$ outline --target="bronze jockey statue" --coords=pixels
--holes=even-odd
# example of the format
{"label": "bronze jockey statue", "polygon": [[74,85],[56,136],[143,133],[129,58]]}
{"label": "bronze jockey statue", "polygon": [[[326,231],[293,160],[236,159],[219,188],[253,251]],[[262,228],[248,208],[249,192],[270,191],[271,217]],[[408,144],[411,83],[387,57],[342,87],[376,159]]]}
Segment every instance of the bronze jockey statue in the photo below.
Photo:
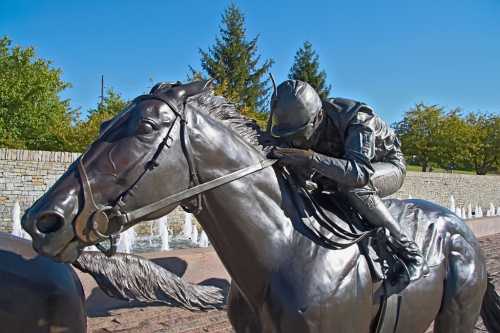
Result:
{"label": "bronze jockey statue", "polygon": [[389,245],[396,252],[406,265],[410,280],[417,280],[429,270],[416,243],[408,237],[380,198],[394,193],[402,186],[406,171],[405,161],[400,147],[400,143],[393,130],[366,104],[347,99],[337,98],[322,101],[316,91],[308,83],[296,80],[287,80],[278,86],[271,102],[271,111],[272,117],[270,127],[271,135],[289,148],[277,147],[271,151],[269,158],[279,159],[283,164],[297,168],[310,175],[317,173],[322,176],[318,185],[325,189],[334,186],[339,191],[344,192],[353,208],[373,226],[386,228],[390,232]]}

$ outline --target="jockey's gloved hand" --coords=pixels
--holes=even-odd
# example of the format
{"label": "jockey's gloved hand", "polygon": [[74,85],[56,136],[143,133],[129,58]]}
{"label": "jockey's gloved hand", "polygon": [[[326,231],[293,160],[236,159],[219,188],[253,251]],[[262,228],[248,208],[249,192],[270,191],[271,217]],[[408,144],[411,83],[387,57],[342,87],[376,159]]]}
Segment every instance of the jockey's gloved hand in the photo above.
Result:
{"label": "jockey's gloved hand", "polygon": [[269,153],[267,157],[273,159],[277,159],[285,165],[287,165],[304,168],[309,168],[311,164],[314,153],[312,150],[305,150],[293,148],[288,148],[274,147]]}

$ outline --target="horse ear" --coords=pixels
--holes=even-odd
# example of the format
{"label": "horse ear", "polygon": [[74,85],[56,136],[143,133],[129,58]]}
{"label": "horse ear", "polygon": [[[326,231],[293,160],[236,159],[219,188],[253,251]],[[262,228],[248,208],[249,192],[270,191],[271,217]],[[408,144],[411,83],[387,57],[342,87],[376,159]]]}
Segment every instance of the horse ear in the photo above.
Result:
{"label": "horse ear", "polygon": [[154,85],[151,89],[149,93],[149,94],[153,94],[159,91],[165,91],[171,88],[182,85],[183,84],[179,81],[175,81],[177,82],[161,82]]}
{"label": "horse ear", "polygon": [[199,94],[212,88],[211,84],[213,80],[212,79],[208,80],[203,80],[195,81],[185,84],[174,87],[168,92],[177,97],[186,99],[187,98]]}
{"label": "horse ear", "polygon": [[190,97],[199,94],[208,90],[212,90],[213,88],[212,84],[214,80],[210,79],[208,80],[199,80],[184,84],[178,81],[174,83],[168,83],[164,82],[156,84],[151,90],[149,94],[156,94],[171,98],[181,103]]}

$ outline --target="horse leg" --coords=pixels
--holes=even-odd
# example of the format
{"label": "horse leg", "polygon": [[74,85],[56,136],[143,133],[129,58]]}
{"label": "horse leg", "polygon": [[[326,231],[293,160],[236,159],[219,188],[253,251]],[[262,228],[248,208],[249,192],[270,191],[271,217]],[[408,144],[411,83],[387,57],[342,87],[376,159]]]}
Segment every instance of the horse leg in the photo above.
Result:
{"label": "horse leg", "polygon": [[237,333],[256,333],[263,332],[259,321],[257,317],[247,302],[234,282],[232,282],[231,285],[228,302],[229,306],[228,312],[228,316],[232,325],[234,329]]}
{"label": "horse leg", "polygon": [[479,247],[470,244],[460,235],[453,235],[450,240],[450,247],[448,255],[448,273],[445,282],[445,290],[441,309],[435,321],[434,333],[446,333],[450,332],[459,333],[469,333],[473,332],[475,324],[478,318],[480,311],[484,293],[486,288],[486,269],[480,253]]}

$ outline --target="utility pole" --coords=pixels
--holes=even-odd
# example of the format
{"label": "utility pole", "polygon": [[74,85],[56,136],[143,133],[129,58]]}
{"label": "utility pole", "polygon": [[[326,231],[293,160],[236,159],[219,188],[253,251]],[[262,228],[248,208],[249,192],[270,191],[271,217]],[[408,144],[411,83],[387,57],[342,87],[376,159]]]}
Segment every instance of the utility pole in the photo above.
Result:
{"label": "utility pole", "polygon": [[105,76],[101,75],[101,90],[100,88],[101,92],[100,99],[99,108],[100,110],[103,106],[104,100],[104,77]]}

